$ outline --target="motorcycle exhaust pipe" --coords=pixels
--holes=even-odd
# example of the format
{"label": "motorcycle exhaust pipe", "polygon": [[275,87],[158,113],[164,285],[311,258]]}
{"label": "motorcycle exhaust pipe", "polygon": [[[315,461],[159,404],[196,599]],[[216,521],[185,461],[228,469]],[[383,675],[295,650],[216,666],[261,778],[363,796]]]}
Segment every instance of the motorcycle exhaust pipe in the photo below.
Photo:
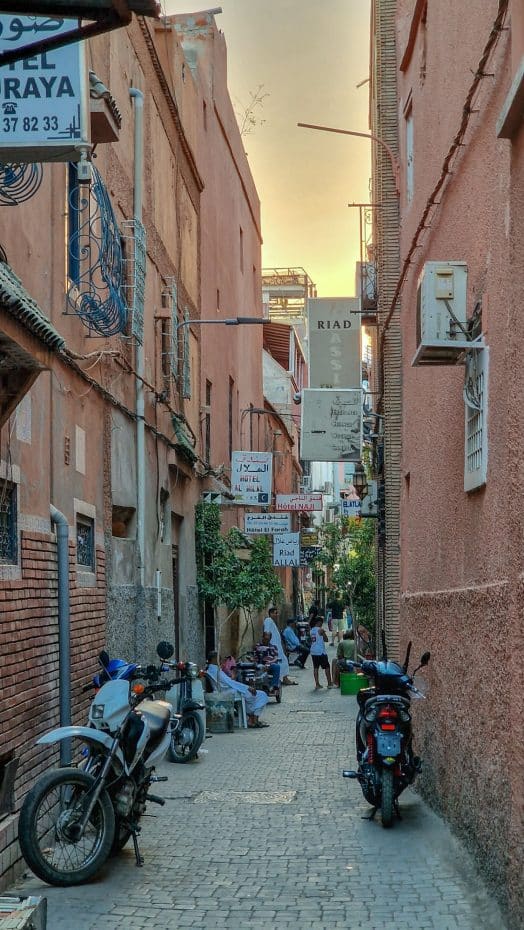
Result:
{"label": "motorcycle exhaust pipe", "polygon": [[353,770],[343,770],[342,773],[342,777],[352,779],[358,779],[359,777],[359,773]]}

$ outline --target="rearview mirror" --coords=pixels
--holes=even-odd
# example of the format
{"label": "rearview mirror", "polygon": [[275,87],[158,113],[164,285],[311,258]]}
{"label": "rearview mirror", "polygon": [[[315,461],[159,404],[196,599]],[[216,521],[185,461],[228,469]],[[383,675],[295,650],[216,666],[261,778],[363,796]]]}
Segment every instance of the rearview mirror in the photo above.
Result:
{"label": "rearview mirror", "polygon": [[102,650],[99,654],[98,658],[100,663],[104,669],[106,669],[110,661],[110,659],[108,653],[104,650]]}
{"label": "rearview mirror", "polygon": [[156,650],[158,655],[162,660],[167,661],[172,657],[174,653],[174,649],[173,645],[166,641],[161,641],[157,646]]}
{"label": "rearview mirror", "polygon": [[418,667],[423,667],[427,665],[429,663],[431,655],[429,651],[426,651],[422,656],[420,660],[420,666]]}

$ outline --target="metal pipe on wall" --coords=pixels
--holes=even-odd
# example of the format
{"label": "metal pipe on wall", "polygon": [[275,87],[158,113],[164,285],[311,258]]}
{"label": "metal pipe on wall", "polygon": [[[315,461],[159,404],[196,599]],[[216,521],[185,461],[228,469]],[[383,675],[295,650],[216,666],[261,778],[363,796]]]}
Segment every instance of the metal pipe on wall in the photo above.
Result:
{"label": "metal pipe on wall", "polygon": [[[69,524],[63,513],[50,503],[50,509],[51,521],[56,525],[57,547],[58,579],[58,618],[59,640],[59,721],[61,727],[71,726],[71,688],[70,627],[69,567]],[[60,741],[60,766],[70,765],[71,760],[71,740]]]}
{"label": "metal pipe on wall", "polygon": [[[143,377],[144,373],[144,352],[143,345],[140,340],[136,340],[136,370],[137,374],[135,392],[137,424],[136,429],[137,488],[137,538],[139,562],[139,583],[143,590],[145,583],[145,426],[144,422],[145,406]],[[134,219],[142,223],[143,196],[143,92],[132,86],[129,92],[134,106]]]}

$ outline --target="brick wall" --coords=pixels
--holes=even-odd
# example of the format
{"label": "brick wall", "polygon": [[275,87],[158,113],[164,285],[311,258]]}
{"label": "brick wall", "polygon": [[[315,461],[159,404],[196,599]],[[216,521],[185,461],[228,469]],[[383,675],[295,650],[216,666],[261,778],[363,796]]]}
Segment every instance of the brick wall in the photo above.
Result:
{"label": "brick wall", "polygon": [[[1,699],[0,704],[0,731],[2,735],[0,759],[4,760],[12,752],[19,760],[15,789],[15,806],[18,811],[26,793],[41,773],[58,764],[58,752],[54,749],[35,747],[36,738],[59,723],[58,607],[57,548],[54,534],[21,532],[21,580],[0,583],[0,647],[2,659],[0,670]],[[70,542],[71,685],[73,722],[85,723],[90,696],[81,694],[81,687],[88,682],[97,669],[96,657],[105,642],[106,593],[105,582],[105,551],[97,547],[96,558],[97,569],[96,587],[81,587],[77,584],[74,543]],[[21,867],[16,839],[17,817],[16,813],[0,820],[0,887],[5,888],[14,878]]]}

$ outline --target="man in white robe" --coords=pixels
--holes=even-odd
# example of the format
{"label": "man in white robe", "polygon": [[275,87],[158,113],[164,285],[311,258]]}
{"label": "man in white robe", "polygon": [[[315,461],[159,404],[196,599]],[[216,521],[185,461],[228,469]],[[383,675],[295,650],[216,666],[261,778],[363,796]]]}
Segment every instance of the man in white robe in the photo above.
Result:
{"label": "man in white robe", "polygon": [[289,678],[289,664],[285,654],[279,629],[276,623],[276,619],[278,615],[277,608],[273,607],[268,609],[268,615],[263,622],[263,631],[271,635],[271,644],[277,648],[278,654],[278,659],[280,666],[281,682],[285,685],[296,685],[297,682]]}
{"label": "man in white robe", "polygon": [[217,653],[214,651],[209,654],[208,658],[207,673],[216,687],[221,690],[230,691],[242,694],[245,700],[249,728],[260,728],[270,726],[267,723],[260,721],[259,716],[268,702],[268,695],[263,691],[252,688],[241,682],[237,681],[218,668],[217,659]]}

